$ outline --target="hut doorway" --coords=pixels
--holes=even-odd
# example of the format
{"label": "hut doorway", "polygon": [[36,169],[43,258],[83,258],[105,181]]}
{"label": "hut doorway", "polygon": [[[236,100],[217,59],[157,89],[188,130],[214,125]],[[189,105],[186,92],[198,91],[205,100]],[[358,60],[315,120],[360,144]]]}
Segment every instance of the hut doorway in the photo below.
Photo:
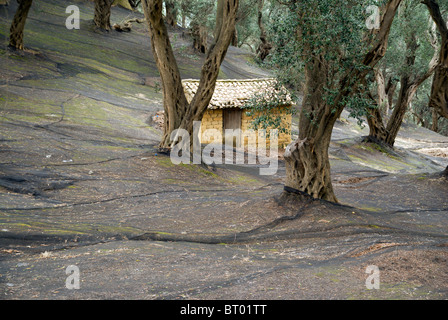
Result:
{"label": "hut doorway", "polygon": [[[228,129],[239,130],[241,129],[242,119],[242,110],[240,109],[233,108],[229,109],[224,109],[223,112],[223,138],[225,138],[225,130]],[[239,132],[235,132],[235,134],[233,137],[233,147],[240,147],[241,145],[241,131],[237,131]]]}

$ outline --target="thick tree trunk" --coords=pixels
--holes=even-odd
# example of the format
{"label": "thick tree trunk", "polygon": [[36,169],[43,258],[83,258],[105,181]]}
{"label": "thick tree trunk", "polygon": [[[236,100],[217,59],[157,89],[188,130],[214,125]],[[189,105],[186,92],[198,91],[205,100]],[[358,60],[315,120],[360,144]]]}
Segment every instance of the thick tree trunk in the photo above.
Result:
{"label": "thick tree trunk", "polygon": [[381,112],[379,108],[373,108],[368,110],[367,120],[369,127],[369,134],[367,138],[368,142],[380,143],[384,143],[388,137],[388,133],[384,125]]}
{"label": "thick tree trunk", "polygon": [[332,128],[342,109],[335,113],[327,112],[331,108],[323,102],[322,96],[327,82],[328,68],[322,57],[317,57],[307,64],[305,68],[305,79],[306,77],[304,97],[299,124],[299,139],[288,146],[284,156],[286,164],[286,179],[285,186],[296,190],[312,197],[334,202],[337,202],[333,189],[331,181],[331,172],[328,154],[328,150],[331,138]]}
{"label": "thick tree trunk", "polygon": [[24,50],[24,43],[23,39],[24,33],[24,29],[29,10],[32,4],[32,0],[17,0],[19,5],[15,14],[11,25],[10,30],[9,47],[19,50]]}
{"label": "thick tree trunk", "polygon": [[377,85],[377,91],[379,107],[381,113],[387,118],[388,118],[390,114],[390,110],[393,104],[393,99],[395,91],[397,87],[397,82],[391,76],[387,82],[382,70],[378,69],[379,70],[375,70],[375,78]]}
{"label": "thick tree trunk", "polygon": [[330,139],[331,134],[321,140],[308,141],[307,139],[295,142],[287,147],[285,154],[286,172],[286,177],[285,186],[303,193],[303,195],[334,202],[338,202],[334,193],[331,181],[331,169],[328,154]]}
{"label": "thick tree trunk", "polygon": [[192,35],[193,41],[193,47],[196,51],[204,54],[207,52],[208,48],[208,42],[207,44],[208,37],[208,33],[206,27],[198,25],[193,25],[191,28]]}
{"label": "thick tree trunk", "polygon": [[110,20],[111,10],[111,5],[112,7],[113,0],[95,0],[94,22],[95,25],[98,29],[103,30],[109,31],[111,28]]}
{"label": "thick tree trunk", "polygon": [[433,83],[432,86],[429,106],[436,109],[441,116],[448,118],[448,29],[447,24],[442,15],[439,6],[435,0],[424,0],[423,2],[427,7],[441,35],[442,39],[439,59],[439,63],[434,73]]}
{"label": "thick tree trunk", "polygon": [[261,61],[264,61],[269,54],[273,47],[271,43],[268,41],[267,36],[262,19],[263,16],[262,11],[264,4],[264,0],[258,0],[258,24],[260,31],[260,40],[261,42],[258,47],[256,51],[256,53]]}
{"label": "thick tree trunk", "polygon": [[238,0],[219,0],[218,7],[222,11],[218,11],[217,16],[222,18],[221,24],[217,22],[214,42],[208,51],[201,73],[201,77],[197,91],[191,102],[187,102],[183,88],[180,73],[174,55],[162,14],[162,0],[143,0],[142,3],[146,19],[148,23],[152,49],[162,81],[164,97],[165,122],[164,135],[159,147],[165,149],[169,149],[173,146],[170,136],[175,129],[186,129],[192,137],[193,131],[193,122],[201,120],[212,97],[218,76],[220,67],[223,61],[232,37],[235,26],[235,21],[238,4]]}
{"label": "thick tree trunk", "polygon": [[162,16],[162,0],[143,0],[142,4],[149,29],[152,50],[160,74],[163,89],[165,117],[164,134],[160,144],[160,148],[169,148],[170,144],[170,136],[172,131],[179,128],[181,120],[186,111],[188,104],[183,88],[179,70],[172,48],[169,38],[168,32]]}
{"label": "thick tree trunk", "polygon": [[432,121],[431,130],[438,133],[439,129],[438,125],[439,115],[436,109],[434,107],[432,110]]}
{"label": "thick tree trunk", "polygon": [[177,25],[177,12],[175,4],[173,0],[165,0],[166,16],[166,23],[169,25],[173,26],[173,27]]}
{"label": "thick tree trunk", "polygon": [[392,114],[388,122],[386,130],[387,134],[386,138],[383,142],[392,147],[394,146],[396,138],[403,122],[408,106],[416,92],[418,87],[413,83],[409,83],[409,76],[403,76],[401,81],[401,85],[400,94],[397,103],[396,103]]}
{"label": "thick tree trunk", "polygon": [[391,77],[390,77],[386,87],[385,89],[386,89],[385,93],[387,97],[387,106],[384,110],[384,114],[388,117],[390,116],[390,109],[393,104],[393,100],[395,92],[397,88],[398,81],[396,81]]}
{"label": "thick tree trunk", "polygon": [[434,76],[434,81],[432,86],[430,103],[429,105],[437,110],[442,117],[448,118],[448,41],[445,49],[444,49],[446,53],[445,58],[446,60],[445,65],[440,65],[437,69]]}
{"label": "thick tree trunk", "polygon": [[[385,126],[382,117],[382,115],[379,108],[373,108],[369,110],[367,120],[369,127],[369,133],[368,140],[373,142],[386,144],[391,147],[393,147],[397,136],[403,122],[407,109],[417,90],[419,85],[425,80],[421,79],[412,82],[411,83],[408,76],[403,76],[401,82],[400,95],[394,107],[393,112],[388,121],[387,126]],[[426,80],[431,74],[429,71],[424,77]]]}
{"label": "thick tree trunk", "polygon": [[232,46],[237,47],[238,47],[239,37],[237,28],[235,28],[232,38],[231,43]]}
{"label": "thick tree trunk", "polygon": [[[375,108],[368,110],[368,115],[367,120],[369,127],[369,135],[367,138],[368,141],[385,144],[393,148],[397,136],[403,122],[408,107],[418,88],[419,84],[423,82],[422,80],[411,82],[410,81],[408,76],[403,76],[401,82],[400,95],[394,107],[393,112],[388,121],[387,126],[384,125],[380,108]],[[425,76],[426,80],[430,75],[430,73]]]}
{"label": "thick tree trunk", "polygon": [[368,110],[367,120],[369,127],[369,135],[366,140],[375,143],[380,143],[386,141],[388,136],[388,133],[384,124],[383,119],[383,113],[387,118],[391,105],[391,101],[390,94],[392,94],[395,87],[390,79],[386,87],[385,79],[384,75],[382,71],[378,69],[379,70],[375,70],[375,78],[377,85],[377,101],[369,92],[368,95],[372,101],[376,106],[376,108],[372,108]]}

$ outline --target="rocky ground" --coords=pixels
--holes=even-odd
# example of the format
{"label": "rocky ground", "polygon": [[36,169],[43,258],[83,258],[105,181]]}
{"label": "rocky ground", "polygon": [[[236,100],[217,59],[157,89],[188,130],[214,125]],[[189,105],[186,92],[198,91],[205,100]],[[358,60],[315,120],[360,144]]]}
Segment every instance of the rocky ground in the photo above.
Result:
{"label": "rocky ground", "polygon": [[[448,181],[439,174],[447,167],[448,138],[410,125],[404,125],[394,151],[360,141],[366,129],[361,129],[354,120],[345,117],[336,125],[330,150],[333,181],[340,205],[311,200],[305,201],[283,196],[284,163],[275,176],[260,176],[257,166],[231,165],[208,168],[191,165],[174,166],[167,156],[156,152],[161,133],[152,119],[161,108],[162,96],[144,25],[134,24],[131,33],[97,33],[92,29],[93,4],[78,0],[82,21],[80,30],[66,30],[65,25],[65,2],[58,0],[33,2],[24,39],[29,50],[23,54],[6,50],[9,25],[16,5],[0,6],[1,71],[0,80],[0,299],[131,299],[188,300],[255,299],[265,300],[332,299],[446,299],[448,295]],[[266,77],[267,73],[253,65],[251,54],[232,47],[222,68],[221,78]],[[183,78],[198,77],[202,58],[191,53],[188,37],[180,30],[172,30],[172,36]],[[79,271],[80,289],[70,289],[66,286],[68,266],[76,266]],[[378,266],[380,289],[367,289],[368,266]],[[111,21],[119,23],[137,14],[114,7]]]}

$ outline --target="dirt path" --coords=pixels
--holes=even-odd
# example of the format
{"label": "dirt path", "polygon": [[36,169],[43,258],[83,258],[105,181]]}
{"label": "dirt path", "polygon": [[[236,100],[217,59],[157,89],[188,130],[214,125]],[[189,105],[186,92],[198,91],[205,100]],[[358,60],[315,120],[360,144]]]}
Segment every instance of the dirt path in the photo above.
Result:
{"label": "dirt path", "polygon": [[[26,43],[41,54],[20,55],[1,49],[1,65],[7,66],[0,81],[0,293],[2,299],[401,299],[446,299],[448,295],[446,275],[448,271],[448,182],[438,174],[448,165],[445,157],[431,151],[447,148],[448,138],[408,126],[403,129],[398,140],[398,148],[392,153],[360,142],[363,131],[349,120],[336,124],[330,151],[334,186],[341,205],[283,197],[284,163],[274,176],[262,177],[255,166],[225,166],[214,168],[172,164],[169,158],[155,151],[161,133],[148,121],[160,108],[161,96],[144,27],[137,25],[131,33],[93,34],[90,27],[92,3],[80,3],[83,19],[79,33],[70,32],[54,18],[64,16],[65,4],[58,0],[40,1],[30,13]],[[233,78],[251,74],[265,77],[264,72],[244,62],[244,52],[233,47],[223,68],[223,75]],[[187,41],[178,34],[176,42],[183,76],[194,77],[201,62],[185,53]],[[366,268],[371,265],[379,266],[381,285],[380,290],[368,290]],[[66,288],[67,266],[77,266],[80,272],[80,290]],[[1,7],[0,24],[5,31],[14,9],[14,5]],[[125,10],[114,8],[113,20],[119,21],[129,15]]]}

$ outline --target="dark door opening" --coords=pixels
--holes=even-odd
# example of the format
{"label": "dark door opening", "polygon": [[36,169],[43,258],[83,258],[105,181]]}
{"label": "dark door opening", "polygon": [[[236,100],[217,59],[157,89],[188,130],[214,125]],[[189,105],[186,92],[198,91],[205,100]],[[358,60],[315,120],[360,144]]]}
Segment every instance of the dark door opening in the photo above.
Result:
{"label": "dark door opening", "polygon": [[[224,109],[223,112],[223,137],[225,140],[225,130],[227,129],[231,129],[236,130],[241,129],[242,119],[242,110],[240,109]],[[233,137],[233,147],[240,147],[241,145],[241,136],[240,132],[235,132],[234,136]]]}

